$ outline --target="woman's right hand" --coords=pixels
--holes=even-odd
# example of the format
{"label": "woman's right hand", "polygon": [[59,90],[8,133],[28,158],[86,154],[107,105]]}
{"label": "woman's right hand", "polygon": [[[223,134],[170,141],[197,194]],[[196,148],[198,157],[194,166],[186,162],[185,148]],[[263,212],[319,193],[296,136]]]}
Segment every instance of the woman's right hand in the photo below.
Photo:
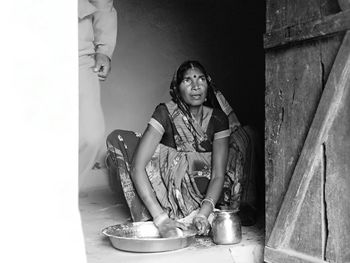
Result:
{"label": "woman's right hand", "polygon": [[199,214],[197,214],[193,219],[193,224],[196,228],[197,230],[197,234],[200,235],[206,235],[208,233],[210,226],[209,222],[206,216]]}
{"label": "woman's right hand", "polygon": [[173,237],[177,237],[182,236],[182,231],[180,230],[185,230],[188,228],[182,223],[181,223],[169,218],[167,218],[157,225],[160,236],[164,238]]}

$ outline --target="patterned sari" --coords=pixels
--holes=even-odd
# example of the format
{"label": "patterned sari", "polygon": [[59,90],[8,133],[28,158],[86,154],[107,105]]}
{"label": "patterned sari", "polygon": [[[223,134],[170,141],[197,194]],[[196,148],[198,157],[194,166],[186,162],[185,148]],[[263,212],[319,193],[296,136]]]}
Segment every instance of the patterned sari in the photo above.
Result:
{"label": "patterned sari", "polygon": [[[185,218],[192,212],[199,208],[201,200],[205,197],[205,193],[211,176],[211,152],[198,151],[203,143],[207,141],[206,131],[212,111],[210,108],[206,108],[205,116],[201,125],[194,121],[187,119],[174,101],[166,104],[171,122],[175,130],[174,137],[176,148],[169,147],[163,144],[159,144],[146,168],[146,172],[158,201],[166,213],[173,219]],[[128,206],[130,210],[133,221],[146,221],[152,218],[138,195],[131,178],[131,162],[141,135],[130,131],[116,130],[107,137],[107,165],[112,189],[117,189],[116,184],[120,183]],[[244,165],[249,161],[247,157],[250,143],[248,134],[239,126],[230,134],[228,158],[222,195],[216,207],[238,211],[242,194],[242,186],[247,184],[248,174],[244,172]]]}

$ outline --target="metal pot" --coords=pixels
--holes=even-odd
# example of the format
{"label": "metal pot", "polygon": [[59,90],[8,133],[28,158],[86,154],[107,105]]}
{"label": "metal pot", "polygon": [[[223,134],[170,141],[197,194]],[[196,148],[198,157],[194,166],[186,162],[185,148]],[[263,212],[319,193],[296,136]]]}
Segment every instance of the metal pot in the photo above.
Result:
{"label": "metal pot", "polygon": [[219,244],[234,244],[239,243],[242,239],[241,222],[239,216],[234,211],[228,210],[221,210],[215,212],[215,217],[212,224],[212,235],[214,243]]}

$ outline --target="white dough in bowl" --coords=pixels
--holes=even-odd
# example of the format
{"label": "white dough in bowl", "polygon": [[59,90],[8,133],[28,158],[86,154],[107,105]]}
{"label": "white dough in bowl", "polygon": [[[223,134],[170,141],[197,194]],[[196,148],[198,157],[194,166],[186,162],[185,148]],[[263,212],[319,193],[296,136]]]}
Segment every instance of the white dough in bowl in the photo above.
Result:
{"label": "white dough in bowl", "polygon": [[176,229],[177,237],[183,237],[184,235],[183,231],[181,229],[177,228]]}

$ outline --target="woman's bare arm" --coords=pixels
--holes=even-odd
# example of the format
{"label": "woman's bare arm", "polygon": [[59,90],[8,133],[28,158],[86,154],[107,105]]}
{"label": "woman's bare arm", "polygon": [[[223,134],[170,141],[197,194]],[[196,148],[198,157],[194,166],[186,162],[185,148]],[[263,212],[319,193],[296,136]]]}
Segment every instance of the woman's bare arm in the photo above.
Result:
{"label": "woman's bare arm", "polygon": [[216,203],[220,196],[221,192],[223,188],[224,179],[224,175],[226,170],[227,159],[228,153],[228,145],[229,141],[228,137],[220,138],[221,139],[214,140],[213,144],[212,161],[212,176],[205,197],[202,202],[200,210],[193,220],[193,223],[197,229],[197,234],[206,234],[209,228],[209,223],[207,218],[214,208]]}
{"label": "woman's bare arm", "polygon": [[162,135],[154,128],[150,125],[148,125],[141,139],[135,154],[132,165],[132,171],[131,175],[136,189],[140,197],[151,214],[153,218],[155,218],[164,212],[163,211],[154,193],[147,175],[145,169],[155,151],[157,146],[160,142]]}
{"label": "woman's bare arm", "polygon": [[[223,188],[224,178],[227,162],[228,152],[229,136],[224,138],[217,139],[213,141],[212,164],[212,176],[205,197],[213,201],[215,205],[218,200]],[[212,205],[209,201],[204,201],[202,205],[199,213],[208,217],[212,210]]]}
{"label": "woman's bare arm", "polygon": [[163,210],[159,203],[153,190],[145,169],[155,151],[157,146],[160,142],[162,135],[154,128],[149,124],[144,134],[136,151],[132,166],[132,171],[131,175],[135,186],[137,191],[143,202],[152,216],[154,224],[158,227],[159,232],[162,237],[173,237],[178,235],[179,233],[177,228],[186,229],[186,226],[182,223],[176,221],[169,218],[167,214]]}

